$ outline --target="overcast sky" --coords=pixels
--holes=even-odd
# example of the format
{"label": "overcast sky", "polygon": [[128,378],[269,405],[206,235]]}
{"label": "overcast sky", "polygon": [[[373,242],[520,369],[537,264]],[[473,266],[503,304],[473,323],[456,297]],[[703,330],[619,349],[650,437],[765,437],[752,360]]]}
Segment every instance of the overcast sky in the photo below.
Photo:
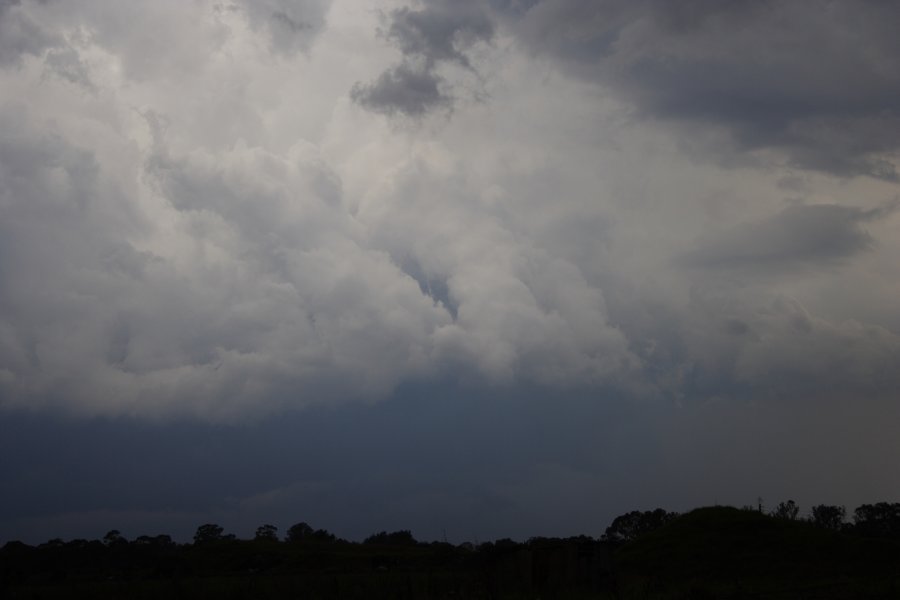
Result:
{"label": "overcast sky", "polygon": [[411,529],[419,539],[478,540],[601,533],[614,516],[629,510],[782,501],[847,504],[900,499],[900,248],[900,4],[876,0],[788,2],[545,0],[0,0],[0,485],[0,541],[101,536],[114,527],[129,537],[166,532],[188,540],[198,524],[213,521],[244,537],[265,521],[284,529],[301,520],[354,540],[383,529]]}

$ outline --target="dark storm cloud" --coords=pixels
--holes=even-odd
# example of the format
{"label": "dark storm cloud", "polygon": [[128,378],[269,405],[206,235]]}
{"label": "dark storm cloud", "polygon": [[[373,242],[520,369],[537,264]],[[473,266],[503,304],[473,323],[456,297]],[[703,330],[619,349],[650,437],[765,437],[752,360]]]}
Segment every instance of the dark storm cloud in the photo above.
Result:
{"label": "dark storm cloud", "polygon": [[286,56],[308,51],[315,38],[324,28],[326,15],[332,0],[251,0],[243,3],[251,27],[264,31],[268,34],[271,48],[274,52]]}
{"label": "dark storm cloud", "polygon": [[[671,404],[640,404],[597,390],[560,397],[550,390],[528,389],[485,394],[455,386],[407,387],[388,403],[292,413],[254,423],[223,427],[199,423],[149,423],[128,419],[68,421],[29,414],[0,414],[0,475],[8,492],[0,497],[0,544],[14,538],[37,544],[54,537],[96,539],[115,527],[131,540],[142,534],[166,533],[186,542],[201,523],[216,522],[245,539],[262,523],[274,523],[282,535],[290,525],[302,521],[357,541],[379,530],[410,529],[419,540],[484,541],[505,537],[523,540],[531,536],[599,535],[618,513],[661,505],[676,511],[717,502],[745,504],[758,498],[794,497],[805,506],[830,500],[852,506],[893,492],[890,485],[872,485],[870,470],[896,454],[896,406],[880,413],[871,406],[840,410],[840,426],[828,421],[826,409],[834,408],[824,395],[815,406],[777,405],[758,407],[726,402],[677,410]],[[798,440],[797,430],[809,432]]]}
{"label": "dark storm cloud", "polygon": [[684,124],[724,127],[727,137],[704,148],[707,155],[732,151],[780,150],[790,165],[845,176],[864,174],[885,179],[897,177],[886,156],[900,148],[900,47],[894,24],[900,21],[900,4],[883,2],[748,3],[699,1],[686,3],[577,0],[543,0],[526,11],[505,18],[519,40],[535,54],[553,57],[576,75],[602,84],[633,106],[639,116],[665,119]]}
{"label": "dark storm cloud", "polygon": [[455,64],[469,70],[473,69],[465,51],[476,43],[488,41],[494,36],[494,26],[486,11],[475,2],[452,3],[432,0],[417,9],[405,7],[391,11],[387,18],[388,26],[383,35],[401,51],[403,58],[400,63],[388,69],[372,82],[368,84],[357,83],[351,91],[351,99],[370,110],[391,115],[399,113],[408,116],[419,117],[434,109],[452,106],[453,96],[448,92],[449,84],[436,72],[441,64]]}
{"label": "dark storm cloud", "polygon": [[685,258],[688,265],[728,269],[737,268],[748,268],[781,270],[805,264],[812,265],[835,262],[872,248],[874,241],[862,224],[882,218],[894,210],[896,205],[872,210],[836,205],[800,205],[789,207],[770,218],[723,232],[708,240]]}
{"label": "dark storm cloud", "polygon": [[431,1],[423,9],[415,10],[405,7],[392,11],[389,18],[390,24],[385,34],[386,38],[396,44],[405,57],[423,57],[428,64],[440,61],[453,61],[469,68],[469,61],[463,52],[464,49],[479,41],[489,40],[493,34],[493,25],[484,11],[471,3],[452,3]]}
{"label": "dark storm cloud", "polygon": [[59,48],[48,51],[45,61],[45,65],[51,73],[65,80],[89,90],[96,89],[91,80],[87,67],[76,51],[71,48]]}
{"label": "dark storm cloud", "polygon": [[24,54],[38,55],[47,48],[57,42],[54,37],[45,31],[18,8],[21,4],[20,0],[0,0],[0,66],[4,66],[17,63]]}
{"label": "dark storm cloud", "polygon": [[[381,406],[351,406],[289,414],[251,424],[221,427],[198,423],[150,423],[127,419],[67,421],[24,414],[0,414],[0,425],[11,433],[0,440],[0,475],[10,493],[0,496],[0,542],[17,538],[33,543],[59,536],[96,538],[115,527],[130,538],[149,533],[167,533],[186,541],[200,523],[214,521],[245,538],[262,522],[272,522],[282,530],[301,520],[357,541],[381,529],[411,529],[419,539],[434,540],[445,534],[455,542],[511,536],[521,540],[534,535],[599,534],[611,518],[637,500],[631,483],[658,467],[659,448],[630,434],[640,426],[634,406],[612,395],[597,403],[594,391],[556,399],[566,410],[546,411],[548,390],[521,389],[486,393],[449,384],[442,386],[409,386]],[[540,435],[544,428],[566,432],[565,436]],[[566,510],[546,509],[561,502]]]}
{"label": "dark storm cloud", "polygon": [[891,24],[900,20],[900,6],[884,2],[791,4],[695,1],[680,3],[646,0],[638,2],[587,0],[557,0],[461,2],[429,1],[391,11],[382,34],[402,52],[404,59],[370,84],[354,86],[352,98],[376,113],[420,115],[453,101],[447,84],[435,71],[441,63],[471,67],[465,50],[475,42],[491,40],[498,28],[510,33],[535,55],[552,58],[577,77],[600,83],[633,107],[635,116],[665,120],[690,127],[708,126],[707,136],[684,136],[686,146],[714,161],[733,163],[760,151],[777,150],[787,165],[845,176],[865,175],[890,180],[898,177],[888,156],[900,147],[900,47]]}
{"label": "dark storm cloud", "polygon": [[434,109],[451,105],[452,97],[441,88],[446,88],[446,82],[440,77],[436,75],[433,69],[414,66],[406,63],[402,63],[385,71],[373,82],[366,84],[356,83],[349,94],[353,100],[362,106],[374,112],[390,115],[399,113],[408,116],[419,117]]}

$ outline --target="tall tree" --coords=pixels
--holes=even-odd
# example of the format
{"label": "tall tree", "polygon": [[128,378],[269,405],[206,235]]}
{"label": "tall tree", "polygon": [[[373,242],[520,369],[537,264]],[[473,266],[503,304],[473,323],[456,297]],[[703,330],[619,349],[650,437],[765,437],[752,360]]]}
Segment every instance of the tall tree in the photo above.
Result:
{"label": "tall tree", "polygon": [[650,511],[632,511],[616,517],[606,530],[604,536],[609,541],[625,542],[630,541],[642,535],[661,527],[678,516],[676,512],[668,512],[660,508]]}
{"label": "tall tree", "polygon": [[863,504],[854,510],[854,529],[859,533],[866,536],[900,538],[900,503],[879,502],[875,504]]}
{"label": "tall tree", "polygon": [[216,524],[205,524],[200,526],[199,526],[194,536],[194,544],[202,544],[221,540],[227,538],[224,535],[224,529],[220,526]]}
{"label": "tall tree", "polygon": [[822,504],[814,506],[811,510],[811,521],[817,526],[833,530],[841,530],[846,514],[846,510],[844,506],[835,506]]}
{"label": "tall tree", "polygon": [[789,520],[796,520],[799,514],[799,506],[792,500],[788,500],[785,502],[780,502],[777,507],[773,510],[772,515],[773,517]]}
{"label": "tall tree", "polygon": [[262,541],[278,541],[277,531],[277,527],[269,524],[259,526],[255,533],[255,540]]}

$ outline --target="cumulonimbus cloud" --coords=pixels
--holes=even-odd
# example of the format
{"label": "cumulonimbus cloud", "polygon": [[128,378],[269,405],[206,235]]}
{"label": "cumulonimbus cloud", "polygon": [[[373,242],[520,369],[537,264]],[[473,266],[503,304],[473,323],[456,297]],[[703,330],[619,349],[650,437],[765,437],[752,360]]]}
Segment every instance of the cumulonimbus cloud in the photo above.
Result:
{"label": "cumulonimbus cloud", "polygon": [[442,0],[430,0],[415,8],[403,7],[393,10],[386,16],[387,24],[383,36],[399,49],[403,57],[400,63],[390,67],[372,82],[366,83],[356,82],[351,91],[351,98],[362,106],[372,111],[389,115],[403,115],[417,118],[438,109],[451,107],[454,100],[449,83],[437,71],[442,64],[454,64],[471,71],[472,67],[465,50],[480,42],[489,42],[494,34],[494,24],[486,9],[477,2],[449,2]]}
{"label": "cumulonimbus cloud", "polygon": [[703,150],[706,159],[722,154],[777,150],[791,166],[825,172],[843,177],[863,174],[895,181],[897,175],[890,157],[897,151],[900,128],[900,80],[897,76],[900,50],[892,25],[900,16],[896,4],[881,2],[813,2],[804,4],[720,2],[675,3],[653,0],[641,2],[578,0],[543,0],[528,3],[527,9],[500,11],[504,21],[523,46],[539,56],[549,57],[578,77],[597,82],[632,105],[637,116],[723,131],[726,136],[714,135],[716,143]]}
{"label": "cumulonimbus cloud", "polygon": [[719,233],[713,238],[701,243],[700,247],[683,258],[686,264],[723,269],[760,268],[771,270],[790,269],[800,266],[839,262],[872,248],[874,241],[871,235],[863,228],[863,224],[889,215],[897,205],[892,204],[882,208],[865,210],[860,208],[836,205],[791,205],[772,217]]}
{"label": "cumulonimbus cloud", "polygon": [[[44,78],[45,68],[58,69],[52,53],[3,75],[35,93],[43,85],[81,98],[61,122],[46,121],[43,106],[0,109],[0,194],[3,198],[2,307],[0,345],[2,400],[5,406],[58,406],[83,413],[152,415],[187,414],[222,419],[347,398],[380,398],[408,380],[456,373],[495,382],[533,381],[562,386],[619,379],[637,364],[623,335],[607,322],[602,292],[588,284],[574,265],[539,248],[467,200],[483,192],[476,187],[461,187],[426,161],[401,162],[363,201],[346,198],[342,177],[316,145],[300,139],[279,151],[239,139],[220,143],[216,131],[194,130],[152,105],[135,109],[120,91],[127,85],[141,86],[152,99],[155,87],[177,77],[183,103],[201,98],[209,64],[195,63],[188,72],[158,72],[164,65],[132,62],[119,81],[103,73],[99,63],[118,51],[119,39],[99,34],[83,47],[67,46],[97,89],[87,91],[81,78]],[[219,38],[226,18],[248,19],[244,35],[264,35],[251,13],[224,15],[209,10],[210,41],[226,49],[231,42]],[[91,135],[78,139],[79,118],[102,105],[112,117],[92,119]]]}
{"label": "cumulonimbus cloud", "polygon": [[[710,23],[730,27],[734,6],[685,15],[651,2],[639,10],[616,3],[417,3],[395,9],[384,22],[345,3],[272,3],[226,7],[214,2],[115,5],[86,0],[76,3],[7,2],[0,27],[34,27],[42,42],[2,46],[0,135],[0,404],[7,407],[50,407],[90,414],[183,415],[229,420],[317,403],[384,398],[406,383],[455,378],[479,385],[536,384],[555,389],[616,387],[638,395],[684,397],[754,393],[769,379],[784,389],[809,390],[816,366],[844,360],[848,369],[830,371],[832,387],[863,389],[873,377],[887,390],[897,382],[882,368],[896,352],[898,324],[892,323],[894,222],[883,207],[886,189],[834,166],[855,192],[814,178],[800,200],[784,203],[783,166],[758,161],[743,171],[689,161],[665,145],[674,122],[726,129],[737,138],[760,118],[762,137],[736,151],[781,150],[796,162],[806,144],[788,132],[820,118],[832,128],[841,101],[847,119],[873,118],[862,100],[837,96],[806,111],[788,103],[776,128],[773,115],[715,101],[693,69],[712,45],[723,65],[740,62],[739,41],[721,40]],[[448,69],[495,73],[491,99],[472,107],[454,104],[444,76]],[[395,129],[371,111],[417,117],[441,106],[457,111],[440,131]],[[828,302],[850,277],[871,283],[869,297]],[[862,166],[878,154],[851,129],[842,143]],[[761,82],[760,98],[789,96],[786,78]],[[773,18],[767,4],[746,14],[755,28]],[[832,15],[813,20],[833,51]],[[788,74],[802,57],[778,52],[775,61]],[[873,110],[886,107],[888,84],[868,98]],[[704,101],[692,116],[677,107],[694,97]],[[155,22],[155,36],[139,36],[135,23]],[[663,66],[688,75],[679,89]],[[877,34],[875,47],[890,58],[886,39]],[[739,84],[724,77],[715,94]],[[622,99],[636,107],[621,121]],[[756,73],[752,57],[737,70]],[[879,74],[862,78],[879,90]]]}

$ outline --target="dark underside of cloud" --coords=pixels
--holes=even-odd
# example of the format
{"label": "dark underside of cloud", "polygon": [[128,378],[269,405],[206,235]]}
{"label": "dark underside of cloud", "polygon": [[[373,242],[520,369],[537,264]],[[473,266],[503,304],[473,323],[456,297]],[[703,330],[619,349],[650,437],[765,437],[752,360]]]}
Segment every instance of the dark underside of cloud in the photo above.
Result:
{"label": "dark underside of cloud", "polygon": [[315,38],[326,27],[325,18],[332,0],[253,0],[242,3],[251,27],[266,33],[273,53],[289,57],[301,52],[308,51]]}
{"label": "dark underside of cloud", "polygon": [[433,110],[451,105],[452,97],[441,89],[445,83],[433,70],[418,68],[410,64],[402,63],[385,71],[373,82],[366,84],[356,83],[350,93],[351,98],[360,105],[372,111],[389,115],[400,114],[413,117],[420,117]]}
{"label": "dark underside of cloud", "polygon": [[894,26],[900,19],[900,4],[879,1],[786,3],[628,1],[620,0],[538,0],[527,2],[452,2],[429,0],[389,13],[384,37],[399,49],[404,59],[370,84],[357,84],[352,98],[376,113],[418,115],[449,106],[454,96],[435,71],[444,63],[470,66],[465,52],[473,43],[491,40],[496,30],[512,36],[533,55],[547,58],[575,76],[598,84],[631,106],[635,117],[706,128],[708,133],[685,143],[706,158],[728,163],[764,160],[756,154],[771,149],[785,165],[843,176],[865,175],[892,181],[898,176],[890,159],[900,148],[900,47]]}
{"label": "dark underside of cloud", "polygon": [[800,205],[790,207],[767,219],[723,232],[702,242],[699,247],[683,258],[686,265],[722,269],[742,268],[776,272],[805,265],[810,266],[839,262],[872,248],[875,241],[864,228],[864,223],[878,220],[893,211],[894,205],[881,209],[867,210],[836,205]]}
{"label": "dark underside of cloud", "polygon": [[[845,176],[863,174],[890,180],[897,176],[887,158],[900,148],[900,46],[892,24],[900,21],[900,4],[883,2],[823,3],[693,3],[643,2],[630,9],[619,3],[613,32],[603,27],[574,43],[555,47],[556,54],[583,75],[612,86],[643,115],[722,128],[729,134],[726,143],[739,152],[772,149],[782,152],[790,165]],[[608,41],[592,57],[588,47],[600,40]],[[601,22],[600,14],[610,3],[597,3],[594,22]],[[541,46],[541,37],[526,37],[526,42]],[[543,20],[534,26],[540,31],[553,25]]]}
{"label": "dark underside of cloud", "polygon": [[494,26],[486,11],[475,2],[449,2],[442,0],[430,0],[415,10],[407,7],[393,10],[386,16],[387,28],[382,33],[385,39],[398,48],[403,58],[400,63],[389,68],[374,81],[368,84],[356,83],[351,92],[351,98],[367,109],[384,114],[420,117],[435,110],[452,107],[453,97],[445,80],[438,73],[440,66],[449,64],[472,70],[466,51],[477,43],[490,41],[494,34]]}
{"label": "dark underside of cloud", "polygon": [[1,0],[0,5],[0,67],[18,63],[23,55],[38,55],[56,41],[53,36],[45,31],[26,15],[19,10],[20,0]]}

